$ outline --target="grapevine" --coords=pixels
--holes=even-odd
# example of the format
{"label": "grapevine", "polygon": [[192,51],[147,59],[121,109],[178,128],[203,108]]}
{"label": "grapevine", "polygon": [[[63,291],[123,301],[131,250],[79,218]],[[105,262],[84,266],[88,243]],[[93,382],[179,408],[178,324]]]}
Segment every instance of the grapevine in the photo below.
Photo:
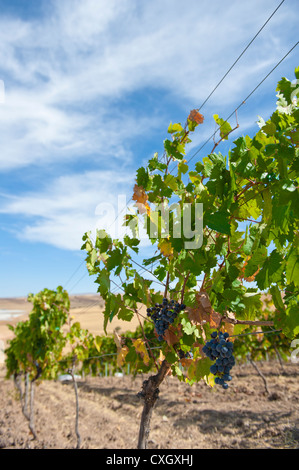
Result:
{"label": "grapevine", "polygon": [[[257,357],[264,357],[271,346],[285,351],[283,339],[289,342],[299,336],[299,237],[298,170],[299,166],[298,99],[294,99],[294,86],[284,77],[277,85],[277,108],[266,122],[259,120],[259,129],[253,137],[237,137],[227,157],[214,150],[237,128],[215,114],[214,119],[219,128],[220,140],[215,143],[212,152],[190,167],[186,158],[186,149],[197,126],[203,124],[204,118],[196,109],[191,111],[184,126],[179,123],[169,125],[162,159],[156,154],[143,166],[137,170],[132,199],[137,210],[125,216],[124,225],[133,233],[115,240],[104,230],[84,233],[82,249],[86,252],[86,264],[89,274],[93,276],[104,301],[103,326],[106,338],[95,337],[75,323],[66,336],[60,331],[66,320],[70,302],[61,287],[56,293],[48,291],[31,298],[35,303],[29,322],[14,329],[15,337],[7,351],[8,376],[22,373],[30,376],[31,383],[38,379],[55,378],[62,368],[81,365],[81,371],[97,374],[101,369],[101,354],[113,354],[111,361],[115,370],[126,365],[134,365],[134,373],[149,372],[153,373],[143,384],[139,395],[144,401],[138,444],[138,448],[146,448],[152,411],[158,396],[160,384],[170,374],[191,385],[203,379],[208,386],[218,385],[227,390],[235,360],[246,356],[247,348],[253,348]],[[138,222],[142,218],[146,233],[155,250],[152,256],[142,260],[142,267],[151,278],[143,277],[134,258],[139,253]],[[141,327],[134,333],[107,337],[107,326],[115,318],[129,323],[136,316]],[[253,331],[258,327],[273,328],[281,333],[281,339],[274,340],[247,337],[233,345],[231,340],[249,328]],[[271,297],[274,312],[262,312],[264,292]],[[66,344],[71,345],[71,353],[63,357],[62,350]],[[147,316],[142,324],[140,305],[146,309]],[[165,286],[164,294],[154,289],[155,283]],[[186,219],[189,223],[187,231],[182,224]],[[203,208],[203,214],[197,212],[199,203]],[[294,73],[299,80],[299,67]],[[162,228],[167,227],[168,233],[162,233]],[[119,286],[120,293],[111,288]]]}
{"label": "grapevine", "polygon": [[[156,153],[146,164],[137,170],[132,199],[135,203],[136,211],[125,216],[124,223],[133,234],[114,240],[105,230],[97,230],[95,238],[90,232],[84,233],[82,249],[86,251],[86,264],[90,275],[95,275],[98,291],[105,301],[104,328],[116,317],[129,322],[136,314],[140,322],[138,304],[143,304],[147,309],[148,319],[154,326],[160,348],[159,363],[142,328],[139,339],[119,345],[118,354],[122,364],[135,360],[150,370],[155,366],[158,372],[149,378],[141,389],[144,402],[138,447],[145,448],[151,412],[155,404],[159,385],[169,373],[191,385],[203,379],[210,386],[217,384],[227,389],[234,361],[231,341],[220,335],[205,344],[212,330],[224,331],[231,336],[236,336],[249,326],[254,328],[258,326],[274,327],[290,340],[299,335],[298,306],[299,253],[298,154],[298,107],[292,83],[283,77],[277,85],[277,108],[266,122],[260,119],[259,129],[253,137],[239,136],[226,157],[215,150],[236,128],[215,114],[214,119],[219,128],[220,137],[209,154],[190,167],[186,155],[186,149],[197,126],[203,124],[204,118],[196,109],[191,111],[184,126],[180,123],[170,123],[162,159]],[[147,236],[156,249],[154,256],[143,260],[144,270],[152,276],[149,280],[141,275],[133,258],[139,252],[138,223],[142,217]],[[271,320],[262,314],[262,292],[271,295],[275,312]],[[122,293],[115,293],[111,288],[119,276]],[[153,282],[164,286],[164,296],[153,288]],[[184,220],[191,222],[187,231],[181,229]],[[179,302],[186,307],[182,310],[172,308]],[[167,291],[174,301],[167,301]],[[299,67],[294,73],[299,80]],[[204,208],[200,214],[198,203]]]}

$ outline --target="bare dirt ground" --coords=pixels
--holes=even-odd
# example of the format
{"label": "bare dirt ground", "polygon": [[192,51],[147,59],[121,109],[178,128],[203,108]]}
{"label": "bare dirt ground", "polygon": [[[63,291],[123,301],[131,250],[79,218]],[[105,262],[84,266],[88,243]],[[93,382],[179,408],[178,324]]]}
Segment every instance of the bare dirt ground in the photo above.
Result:
{"label": "bare dirt ground", "polygon": [[[264,362],[258,366],[267,379],[270,395],[266,394],[264,383],[253,367],[249,364],[235,367],[233,379],[228,390],[217,387],[210,389],[202,382],[191,387],[171,377],[167,377],[160,389],[160,397],[154,410],[149,441],[149,449],[248,449],[265,448],[297,449],[299,445],[299,395],[298,390],[299,364],[287,363],[283,374],[278,362],[268,363]],[[88,378],[78,382],[80,406],[79,419],[79,429],[81,436],[81,448],[106,449],[136,449],[143,402],[136,396],[146,376],[133,379],[129,376]],[[35,395],[35,425],[38,437],[35,441],[29,430],[27,421],[21,411],[20,401],[12,380],[4,380],[5,369],[3,365],[0,371],[0,448],[31,448],[64,449],[76,447],[75,423],[75,397],[72,383],[50,382],[43,382],[36,386]]]}

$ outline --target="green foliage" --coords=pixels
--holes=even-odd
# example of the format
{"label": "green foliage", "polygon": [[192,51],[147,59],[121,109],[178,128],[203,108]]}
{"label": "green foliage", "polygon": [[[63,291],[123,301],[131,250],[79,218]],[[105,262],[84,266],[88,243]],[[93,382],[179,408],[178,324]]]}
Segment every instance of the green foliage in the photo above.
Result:
{"label": "green foliage", "polygon": [[9,343],[8,347],[5,351],[7,357],[6,361],[7,377],[20,372],[29,373],[31,379],[36,377],[38,370],[41,369],[40,378],[55,378],[59,368],[58,362],[61,357],[66,341],[62,328],[67,321],[70,305],[68,293],[59,286],[56,291],[45,289],[36,295],[28,294],[28,300],[34,304],[28,320],[23,322],[18,322],[16,326],[11,328],[15,336]]}
{"label": "green foliage", "polygon": [[[284,77],[278,84],[277,107],[266,123],[261,117],[258,124],[260,128],[253,137],[239,136],[226,157],[215,151],[220,142],[214,146],[213,153],[206,156],[191,169],[184,158],[191,134],[202,121],[202,116],[193,109],[184,128],[180,123],[170,124],[168,131],[169,137],[164,140],[164,158],[159,160],[157,154],[149,160],[148,165],[138,169],[133,199],[136,203],[136,215],[124,218],[126,224],[143,217],[147,234],[157,252],[143,262],[144,267],[153,265],[152,275],[165,286],[164,294],[177,301],[184,301],[188,308],[176,318],[160,346],[161,356],[167,359],[178,378],[187,380],[181,369],[179,351],[193,351],[193,359],[188,365],[187,379],[190,383],[204,378],[209,384],[208,361],[200,349],[212,328],[232,329],[231,323],[225,321],[228,317],[236,322],[235,332],[240,333],[246,326],[237,322],[261,319],[261,293],[268,292],[272,297],[275,308],[273,323],[290,340],[299,334],[299,261],[299,236],[298,227],[299,209],[298,190],[299,144],[298,123],[299,111],[292,83]],[[153,282],[140,276],[132,256],[138,251],[136,229],[132,239],[114,240],[106,233],[98,232],[94,243],[88,232],[84,236],[82,249],[87,252],[86,260],[89,273],[97,276],[98,290],[105,300],[104,327],[116,317],[129,321],[137,314],[138,305],[152,306],[156,302],[161,302],[162,296],[151,287]],[[144,359],[140,341],[137,347],[122,351],[122,357],[129,361]],[[217,115],[213,115],[220,128],[220,140],[227,139],[233,127]],[[196,211],[197,203],[203,204],[203,218],[202,243],[198,231],[199,216]],[[119,276],[122,293],[114,294],[111,289],[112,276]],[[182,222],[188,215],[190,224],[187,233],[182,229]]]}

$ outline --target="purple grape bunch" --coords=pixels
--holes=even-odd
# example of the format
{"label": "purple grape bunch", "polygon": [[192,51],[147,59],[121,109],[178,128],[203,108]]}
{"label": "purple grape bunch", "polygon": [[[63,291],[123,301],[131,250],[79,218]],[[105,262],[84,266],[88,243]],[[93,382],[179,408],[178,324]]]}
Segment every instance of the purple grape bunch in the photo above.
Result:
{"label": "purple grape bunch", "polygon": [[230,372],[232,368],[235,364],[235,359],[233,355],[233,343],[229,341],[229,335],[227,332],[223,333],[222,332],[214,331],[211,335],[211,340],[206,343],[202,350],[214,363],[210,368],[211,373],[216,376],[215,380],[215,384],[220,385],[225,389],[229,388],[227,382],[231,381],[232,379]]}
{"label": "purple grape bunch", "polygon": [[155,328],[158,335],[158,340],[162,341],[165,332],[168,328],[170,324],[172,324],[179,313],[187,307],[183,304],[181,304],[172,300],[169,301],[167,298],[163,298],[162,303],[160,304],[156,303],[154,307],[147,308],[147,316],[151,317],[154,322]]}

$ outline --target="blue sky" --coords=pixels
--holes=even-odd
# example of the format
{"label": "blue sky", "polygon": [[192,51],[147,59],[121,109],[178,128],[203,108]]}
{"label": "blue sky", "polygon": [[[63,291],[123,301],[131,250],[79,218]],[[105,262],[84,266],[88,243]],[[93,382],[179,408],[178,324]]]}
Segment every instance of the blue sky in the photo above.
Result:
{"label": "blue sky", "polygon": [[[0,221],[0,297],[24,296],[47,287],[51,289],[63,284],[71,294],[93,292],[97,289],[82,262],[85,253],[80,251],[83,233],[98,225],[101,205],[105,202],[117,209],[117,198],[120,193],[130,199],[137,168],[157,151],[161,156],[169,122],[184,122],[191,109],[198,108],[280,2],[271,0],[224,1],[170,0],[143,2],[136,0],[29,0],[0,0],[0,77],[5,87],[5,102],[0,104]],[[197,129],[187,159],[202,145],[215,129],[212,116],[216,113],[225,118],[231,113],[298,40],[298,21],[299,5],[297,0],[286,0],[223,82],[201,110],[205,117],[204,124]],[[240,127],[232,138],[256,132],[258,116],[267,119],[274,109],[276,83],[283,76],[293,80],[298,58],[298,46],[271,75],[240,110],[238,116]],[[191,163],[208,154],[212,147],[211,141]],[[111,210],[104,222],[109,225],[114,216]]]}

